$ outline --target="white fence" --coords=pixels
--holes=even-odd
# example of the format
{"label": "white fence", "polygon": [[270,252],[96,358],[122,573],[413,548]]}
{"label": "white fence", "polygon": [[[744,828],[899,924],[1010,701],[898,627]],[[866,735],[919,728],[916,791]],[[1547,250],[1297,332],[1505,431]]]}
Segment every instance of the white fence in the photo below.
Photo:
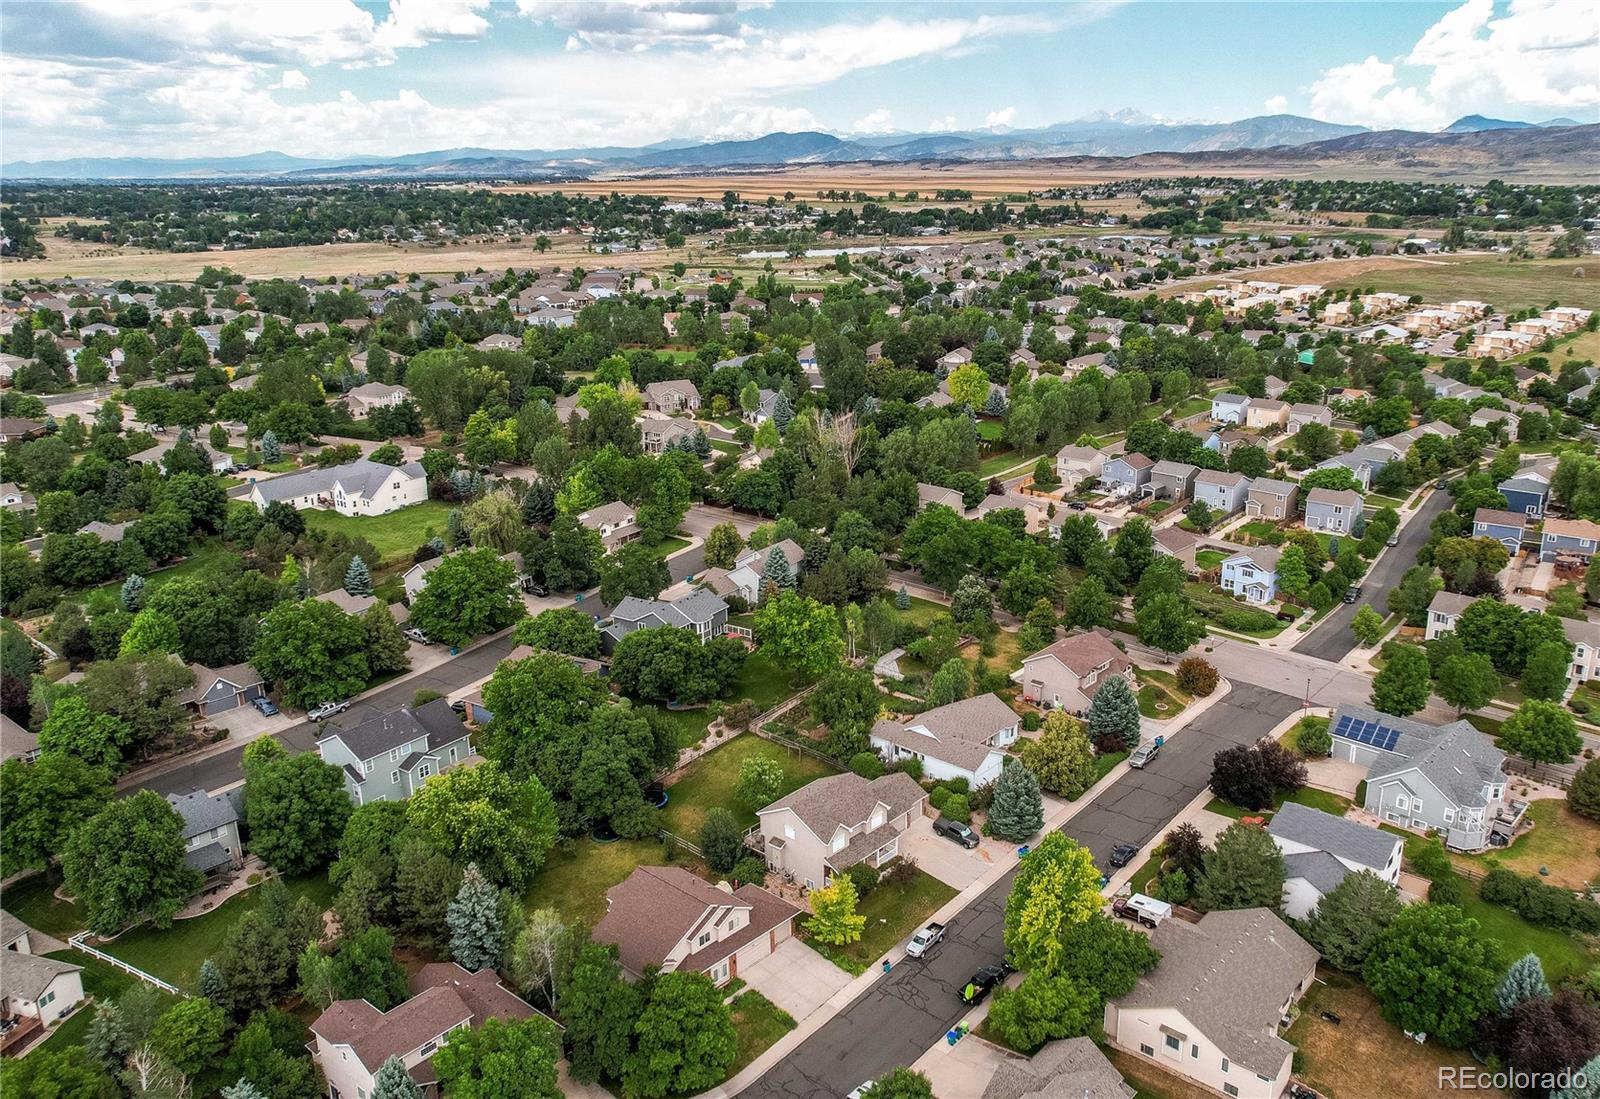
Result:
{"label": "white fence", "polygon": [[122,960],[88,945],[85,940],[87,934],[81,932],[68,940],[70,946],[158,988],[173,995],[184,996],[184,992],[175,986]]}

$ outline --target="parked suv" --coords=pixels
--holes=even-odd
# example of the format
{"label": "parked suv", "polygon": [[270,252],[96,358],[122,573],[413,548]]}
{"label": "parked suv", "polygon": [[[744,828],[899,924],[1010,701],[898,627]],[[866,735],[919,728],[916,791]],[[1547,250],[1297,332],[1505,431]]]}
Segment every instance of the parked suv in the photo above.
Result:
{"label": "parked suv", "polygon": [[415,627],[409,627],[403,631],[403,635],[408,639],[423,645],[430,645],[431,641],[424,631]]}
{"label": "parked suv", "polygon": [[976,848],[980,842],[977,834],[966,825],[941,817],[935,820],[933,828],[935,833],[960,844],[964,847],[969,849]]}
{"label": "parked suv", "polygon": [[264,696],[251,699],[251,705],[260,712],[263,716],[273,716],[279,714],[279,708],[268,698]]}

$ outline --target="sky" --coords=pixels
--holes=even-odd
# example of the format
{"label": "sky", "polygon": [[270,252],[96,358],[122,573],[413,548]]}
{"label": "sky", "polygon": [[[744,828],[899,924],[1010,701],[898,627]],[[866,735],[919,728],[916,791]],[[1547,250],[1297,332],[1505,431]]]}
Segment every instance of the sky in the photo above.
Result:
{"label": "sky", "polygon": [[1290,113],[1376,128],[1440,129],[1466,113],[1534,122],[1557,116],[1600,122],[1600,0],[1465,0],[1459,3],[1151,2],[1112,0],[1052,4],[790,2],[786,0],[245,0],[236,3],[171,0],[6,0],[0,7],[0,157],[6,162],[91,156],[234,156],[270,149],[303,156],[391,155],[453,148],[546,149],[746,138],[774,131],[823,130],[839,134],[1029,128],[1122,109],[1163,121],[1228,121],[1260,114]]}

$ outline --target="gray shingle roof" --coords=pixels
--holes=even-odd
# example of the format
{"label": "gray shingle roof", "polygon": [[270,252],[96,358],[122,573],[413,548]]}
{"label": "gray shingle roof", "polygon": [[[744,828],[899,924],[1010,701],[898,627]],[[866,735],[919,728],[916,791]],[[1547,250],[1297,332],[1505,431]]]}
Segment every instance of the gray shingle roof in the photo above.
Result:
{"label": "gray shingle roof", "polygon": [[1271,835],[1305,845],[1375,870],[1383,870],[1389,861],[1400,838],[1364,824],[1292,802],[1286,802],[1273,817],[1267,829]]}
{"label": "gray shingle roof", "polygon": [[378,716],[348,728],[336,728],[319,740],[326,740],[337,736],[358,759],[368,760],[422,737],[426,737],[427,750],[431,751],[468,736],[467,730],[445,699],[436,699],[413,711],[407,708]]}
{"label": "gray shingle roof", "polygon": [[204,873],[231,863],[232,859],[227,849],[221,843],[213,842],[185,852],[184,862],[191,868]]}
{"label": "gray shingle roof", "polygon": [[999,750],[986,743],[1000,731],[1019,724],[1020,720],[1015,712],[992,692],[926,711],[903,724],[886,719],[875,722],[871,734],[894,744],[969,770],[979,767],[990,754]]}
{"label": "gray shingle roof", "polygon": [[35,1001],[55,978],[64,973],[81,971],[81,966],[39,955],[19,953],[14,951],[7,953],[4,966],[0,966],[0,998]]}
{"label": "gray shingle roof", "polygon": [[1142,977],[1132,991],[1115,1002],[1119,1008],[1157,1007],[1177,1009],[1230,1059],[1259,1074],[1275,1077],[1294,1048],[1276,1034],[1281,1011],[1318,960],[1318,953],[1272,911],[1258,908],[1207,913],[1197,925],[1169,918],[1152,934],[1152,944],[1163,956],[1157,967]]}
{"label": "gray shingle roof", "polygon": [[425,472],[419,463],[409,462],[396,468],[364,459],[325,469],[310,469],[258,482],[254,488],[267,503],[331,491],[336,484],[341,484],[347,494],[370,495],[396,470],[410,477],[425,478]]}
{"label": "gray shingle roof", "polygon": [[1347,703],[1339,707],[1332,720],[1335,727],[1340,717],[1348,714],[1366,721],[1380,722],[1400,734],[1392,752],[1381,756],[1369,766],[1368,783],[1415,767],[1437,788],[1461,807],[1483,807],[1486,803],[1483,786],[1504,780],[1504,755],[1488,737],[1463,719],[1439,727],[1382,713],[1367,707]]}
{"label": "gray shingle roof", "polygon": [[1285,876],[1287,881],[1297,878],[1305,879],[1320,893],[1325,895],[1337,887],[1351,871],[1332,855],[1323,850],[1284,855]]}
{"label": "gray shingle roof", "polygon": [[821,777],[759,810],[763,814],[789,808],[822,841],[827,842],[840,827],[855,828],[868,822],[873,808],[880,802],[888,806],[886,817],[890,819],[900,815],[927,796],[915,780],[903,772],[892,772],[872,780],[850,773]]}
{"label": "gray shingle roof", "polygon": [[1000,1060],[982,1095],[982,1099],[1129,1099],[1137,1093],[1125,1083],[1098,1046],[1089,1037],[1076,1037],[1047,1044],[1030,1058],[1005,1058]]}
{"label": "gray shingle roof", "polygon": [[637,623],[652,615],[660,619],[664,624],[680,628],[694,624],[712,621],[718,613],[728,610],[726,601],[714,592],[698,588],[688,594],[670,602],[643,599],[630,596],[619,602],[610,615],[615,620],[631,623]]}
{"label": "gray shingle roof", "polygon": [[198,790],[185,795],[169,794],[166,799],[184,820],[183,835],[185,839],[237,822],[239,818],[234,804],[224,795],[213,796]]}

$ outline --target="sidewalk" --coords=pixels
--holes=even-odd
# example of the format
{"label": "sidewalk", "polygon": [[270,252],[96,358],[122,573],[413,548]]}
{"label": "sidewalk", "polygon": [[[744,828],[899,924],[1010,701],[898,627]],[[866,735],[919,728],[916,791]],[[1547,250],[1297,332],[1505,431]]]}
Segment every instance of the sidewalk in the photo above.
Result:
{"label": "sidewalk", "polygon": [[[733,1078],[700,1094],[699,1099],[730,1099],[751,1085],[884,976],[881,968],[872,968],[853,980],[811,1014],[798,1021],[798,1025]],[[1014,858],[995,865],[929,917],[929,921],[948,922],[1017,866]],[[1129,771],[1128,762],[1122,761],[1075,801],[1063,804],[1046,818],[1041,835],[1059,829]],[[1227,694],[1231,687],[1227,680],[1220,680],[1217,689],[1206,701],[1211,705]],[[898,964],[906,957],[903,943],[893,948],[887,956],[893,966]],[[1210,791],[1204,791],[1198,800],[1202,806],[1211,798]],[[1172,731],[1169,736],[1181,735],[1182,728]],[[1202,711],[1197,708],[1190,714],[1191,718]]]}

